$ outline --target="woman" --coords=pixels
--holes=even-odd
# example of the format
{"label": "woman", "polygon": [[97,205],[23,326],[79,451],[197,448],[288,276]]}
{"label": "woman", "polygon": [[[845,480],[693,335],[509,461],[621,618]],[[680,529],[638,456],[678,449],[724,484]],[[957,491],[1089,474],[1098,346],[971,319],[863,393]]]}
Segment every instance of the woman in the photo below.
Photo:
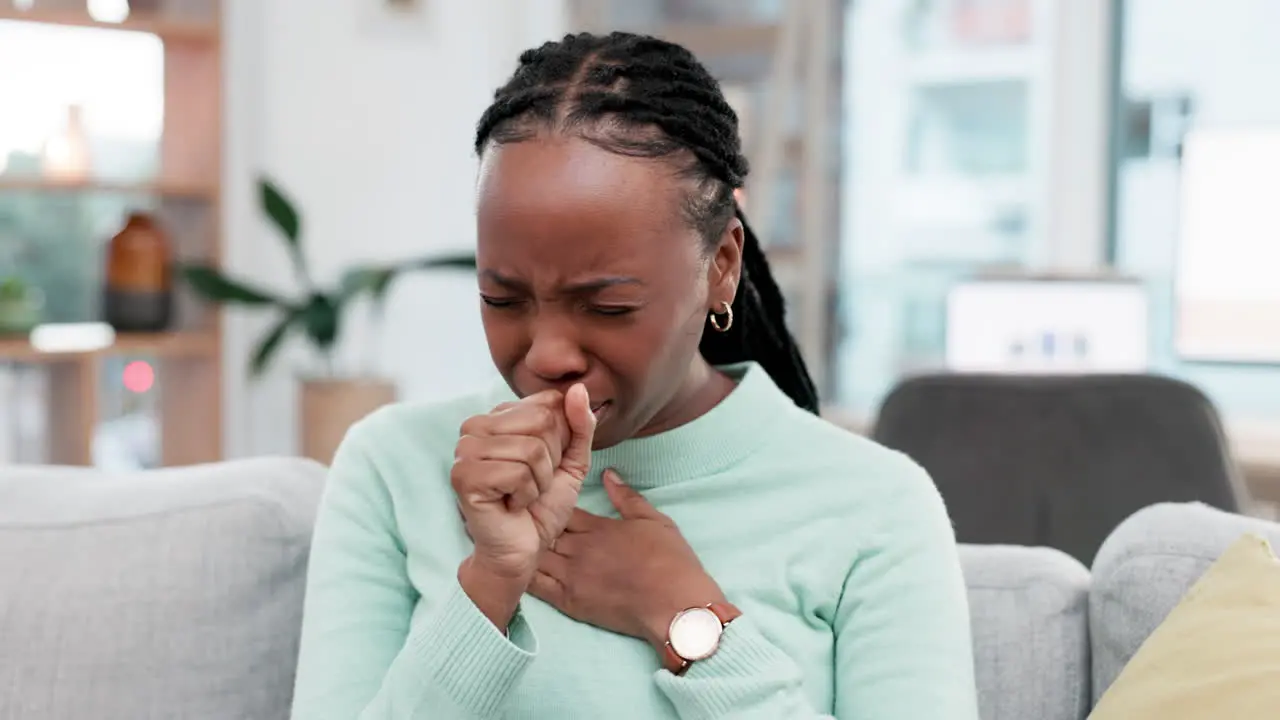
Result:
{"label": "woman", "polygon": [[592,718],[927,720],[977,718],[967,607],[951,525],[930,478],[909,460],[819,420],[813,384],[783,323],[782,301],[757,240],[733,200],[747,173],[734,115],[711,76],[685,49],[653,38],[616,33],[608,36],[575,35],[528,52],[478,124],[478,267],[484,326],[493,361],[506,382],[492,392],[427,406],[397,406],[378,412],[352,430],[334,462],[315,533],[294,706],[298,720],[373,718]]}

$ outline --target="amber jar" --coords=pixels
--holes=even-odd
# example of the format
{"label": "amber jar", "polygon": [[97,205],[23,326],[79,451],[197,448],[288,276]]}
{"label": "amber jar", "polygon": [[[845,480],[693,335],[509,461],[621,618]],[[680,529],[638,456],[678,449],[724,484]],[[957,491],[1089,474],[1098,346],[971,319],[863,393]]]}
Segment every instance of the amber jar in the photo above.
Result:
{"label": "amber jar", "polygon": [[125,225],[110,241],[107,252],[104,304],[104,321],[120,332],[160,332],[168,329],[172,312],[172,250],[169,239],[157,222],[148,214],[137,212],[130,214]]}

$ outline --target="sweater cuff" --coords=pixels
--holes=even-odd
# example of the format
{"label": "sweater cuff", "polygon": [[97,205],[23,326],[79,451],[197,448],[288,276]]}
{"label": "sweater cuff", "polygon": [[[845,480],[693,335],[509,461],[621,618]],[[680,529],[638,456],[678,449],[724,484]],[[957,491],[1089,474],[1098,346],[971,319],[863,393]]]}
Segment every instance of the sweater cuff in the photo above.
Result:
{"label": "sweater cuff", "polygon": [[656,678],[657,685],[677,709],[682,720],[716,720],[738,712],[758,709],[778,700],[778,696],[800,688],[802,676],[798,667],[792,659],[763,636],[747,616],[742,616],[726,626],[716,653],[708,659],[694,662],[683,675],[678,676],[664,670],[658,672]]}
{"label": "sweater cuff", "polygon": [[472,716],[486,718],[498,715],[508,695],[537,653],[537,638],[518,610],[506,636],[481,612],[461,587],[455,583],[450,595],[432,619],[409,638],[410,650],[420,658],[427,678],[460,708]]}

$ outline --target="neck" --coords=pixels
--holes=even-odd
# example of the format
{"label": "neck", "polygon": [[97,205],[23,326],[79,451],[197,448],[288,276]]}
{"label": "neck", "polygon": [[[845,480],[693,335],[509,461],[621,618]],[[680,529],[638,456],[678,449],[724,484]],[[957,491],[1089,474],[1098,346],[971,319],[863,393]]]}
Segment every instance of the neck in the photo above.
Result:
{"label": "neck", "polygon": [[638,438],[656,435],[681,426],[707,413],[727,397],[735,386],[735,381],[713,367],[699,354],[671,400],[647,423],[631,437]]}
{"label": "neck", "polygon": [[[775,435],[773,427],[798,410],[793,402],[779,390],[763,369],[754,363],[743,363],[711,370],[703,387],[716,387],[717,392],[706,391],[698,394],[708,399],[686,403],[692,418],[665,431],[643,437],[634,437],[611,447],[593,452],[588,484],[598,483],[600,473],[607,468],[615,468],[629,485],[641,489],[672,485],[721,473],[739,465],[759,449],[767,446]],[[691,410],[705,405],[711,406],[704,411]]]}

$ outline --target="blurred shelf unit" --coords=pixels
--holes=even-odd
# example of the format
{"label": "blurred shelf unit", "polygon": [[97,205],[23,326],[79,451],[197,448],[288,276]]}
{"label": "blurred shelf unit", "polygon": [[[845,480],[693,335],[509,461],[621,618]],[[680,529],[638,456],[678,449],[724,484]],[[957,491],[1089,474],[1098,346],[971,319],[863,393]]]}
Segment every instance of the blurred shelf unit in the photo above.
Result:
{"label": "blurred shelf unit", "polygon": [[41,4],[37,3],[27,10],[0,5],[0,21],[9,20],[26,21],[68,27],[82,27],[118,31],[139,32],[154,35],[167,43],[203,43],[215,45],[220,41],[220,27],[216,16],[206,19],[174,17],[158,13],[130,17],[120,22],[110,22],[94,19],[86,10],[64,9],[42,9]]}
{"label": "blurred shelf unit", "polygon": [[[78,253],[45,248],[45,253],[79,254],[85,257],[71,272],[64,268],[80,261],[64,259],[58,289],[73,288],[85,297],[74,317],[45,318],[46,324],[30,335],[0,335],[0,368],[43,376],[40,414],[46,422],[44,462],[68,465],[93,465],[95,437],[119,388],[110,388],[122,363],[141,361],[154,370],[154,389],[143,389],[159,435],[155,464],[170,466],[211,462],[222,458],[221,336],[218,310],[198,302],[175,278],[171,329],[157,334],[118,334],[101,345],[59,350],[32,340],[41,329],[98,320],[101,304],[102,247],[133,211],[146,212],[157,218],[169,239],[176,261],[221,262],[220,198],[222,118],[222,45],[220,0],[148,0],[128,3],[133,12],[119,23],[91,15],[84,0],[37,0],[25,11],[6,1],[0,4],[0,31],[41,51],[53,53],[49,39],[69,48],[87,39],[122,49],[149,62],[119,67],[143,68],[138,77],[128,74],[112,78],[113,87],[131,89],[119,99],[100,89],[93,97],[118,130],[123,117],[152,116],[158,129],[119,153],[138,152],[147,171],[116,173],[96,166],[79,174],[55,175],[42,166],[16,168],[0,155],[0,202],[24,209],[16,218],[10,217],[9,240],[36,246],[53,238]],[[51,230],[31,218],[49,218],[50,211],[77,218]],[[50,73],[50,81],[86,85],[88,81],[71,71]],[[85,60],[99,66],[118,58],[108,55]],[[145,95],[143,112],[125,106]],[[22,101],[6,105],[5,113],[22,112]],[[74,97],[80,93],[56,88],[52,92]]]}
{"label": "blurred shelf unit", "polygon": [[212,202],[218,197],[218,185],[184,182],[153,182],[137,183],[122,181],[86,179],[64,180],[60,179],[9,177],[0,176],[0,192],[70,193],[117,194],[135,196],[156,196],[166,199],[182,199]]}
{"label": "blurred shelf unit", "polygon": [[148,333],[118,334],[110,344],[102,348],[57,350],[39,347],[28,338],[0,337],[0,362],[42,366],[58,365],[63,363],[93,361],[111,357],[130,357],[143,356],[162,359],[195,358],[205,357],[217,350],[218,342],[216,335],[207,333],[169,332],[153,334]]}

